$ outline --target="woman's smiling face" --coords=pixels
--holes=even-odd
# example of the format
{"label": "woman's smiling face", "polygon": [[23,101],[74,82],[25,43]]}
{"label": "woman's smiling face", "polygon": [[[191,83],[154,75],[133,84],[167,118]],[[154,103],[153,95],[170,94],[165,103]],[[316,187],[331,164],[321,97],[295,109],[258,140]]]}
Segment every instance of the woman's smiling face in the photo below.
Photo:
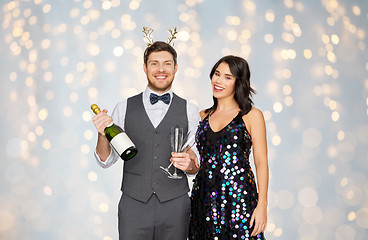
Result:
{"label": "woman's smiling face", "polygon": [[213,96],[218,99],[223,98],[232,97],[233,99],[235,92],[235,84],[236,78],[233,76],[227,63],[223,62],[221,63],[220,63],[212,77],[211,81],[212,83],[213,92]]}

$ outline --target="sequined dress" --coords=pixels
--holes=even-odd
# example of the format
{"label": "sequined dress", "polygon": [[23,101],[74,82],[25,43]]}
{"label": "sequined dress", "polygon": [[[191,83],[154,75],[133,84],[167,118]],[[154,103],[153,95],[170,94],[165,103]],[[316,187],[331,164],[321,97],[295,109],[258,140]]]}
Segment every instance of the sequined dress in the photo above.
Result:
{"label": "sequined dress", "polygon": [[263,233],[256,236],[250,237],[252,230],[249,226],[251,215],[257,204],[258,195],[254,175],[250,166],[249,157],[251,150],[251,137],[243,121],[241,111],[228,125],[221,130],[217,132],[212,131],[209,124],[208,116],[203,119],[198,128],[196,135],[196,142],[201,158],[201,165],[198,173],[194,181],[191,199],[192,203],[191,208],[191,218],[189,239],[194,240],[223,240],[234,239],[261,240],[265,239]]}

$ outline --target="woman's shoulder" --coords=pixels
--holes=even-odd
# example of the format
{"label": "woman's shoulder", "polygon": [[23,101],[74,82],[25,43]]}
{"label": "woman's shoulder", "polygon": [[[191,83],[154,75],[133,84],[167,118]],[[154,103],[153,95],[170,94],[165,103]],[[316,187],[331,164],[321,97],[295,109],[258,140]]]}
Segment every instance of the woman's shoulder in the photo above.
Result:
{"label": "woman's shoulder", "polygon": [[261,120],[264,121],[263,112],[259,109],[255,107],[252,107],[250,111],[247,114],[243,115],[243,120],[248,122],[257,121]]}
{"label": "woman's shoulder", "polygon": [[206,109],[204,109],[200,111],[200,113],[201,121],[210,113],[206,112]]}
{"label": "woman's shoulder", "polygon": [[265,122],[263,114],[261,110],[257,108],[253,107],[252,108],[247,114],[243,115],[243,117],[242,118],[246,126],[249,133],[254,137],[254,130],[257,129],[264,128]]}

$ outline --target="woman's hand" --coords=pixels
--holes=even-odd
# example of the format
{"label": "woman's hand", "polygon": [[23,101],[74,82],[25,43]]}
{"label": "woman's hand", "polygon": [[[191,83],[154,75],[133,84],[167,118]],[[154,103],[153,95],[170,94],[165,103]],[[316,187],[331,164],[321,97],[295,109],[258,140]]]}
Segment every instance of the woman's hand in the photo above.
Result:
{"label": "woman's hand", "polygon": [[254,224],[254,228],[251,234],[251,236],[255,236],[262,232],[264,232],[266,228],[267,224],[267,206],[266,204],[258,203],[251,217],[250,223],[250,227],[252,227]]}

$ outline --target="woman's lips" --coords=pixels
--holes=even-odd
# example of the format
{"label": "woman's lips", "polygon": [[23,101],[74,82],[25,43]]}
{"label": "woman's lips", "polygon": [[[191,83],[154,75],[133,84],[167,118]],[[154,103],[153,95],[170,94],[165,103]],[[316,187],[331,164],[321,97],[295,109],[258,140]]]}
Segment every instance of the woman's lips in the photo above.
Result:
{"label": "woman's lips", "polygon": [[220,87],[216,85],[214,85],[214,91],[219,92],[223,91],[225,88]]}

